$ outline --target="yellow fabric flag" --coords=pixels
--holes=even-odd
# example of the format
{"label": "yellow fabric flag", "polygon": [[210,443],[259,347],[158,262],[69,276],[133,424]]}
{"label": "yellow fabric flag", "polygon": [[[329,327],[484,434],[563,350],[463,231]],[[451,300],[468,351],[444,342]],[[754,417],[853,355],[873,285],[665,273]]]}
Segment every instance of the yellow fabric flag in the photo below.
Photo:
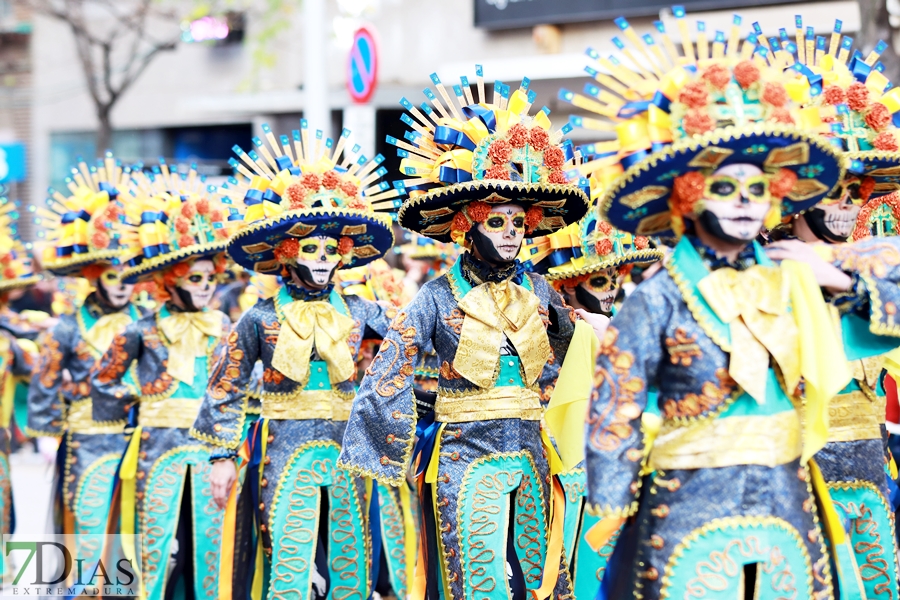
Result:
{"label": "yellow fabric flag", "polygon": [[852,378],[841,340],[837,336],[831,317],[818,285],[809,266],[796,261],[786,260],[780,264],[788,275],[793,316],[796,321],[799,332],[799,347],[800,369],[804,382],[805,408],[805,428],[801,461],[805,463],[826,444],[828,432],[828,402],[839,393]]}
{"label": "yellow fabric flag", "polygon": [[550,432],[556,441],[564,469],[568,470],[574,467],[585,459],[585,424],[590,396],[593,388],[593,377],[595,370],[595,358],[600,344],[592,328],[586,321],[580,320],[575,323],[575,329],[544,418]]}

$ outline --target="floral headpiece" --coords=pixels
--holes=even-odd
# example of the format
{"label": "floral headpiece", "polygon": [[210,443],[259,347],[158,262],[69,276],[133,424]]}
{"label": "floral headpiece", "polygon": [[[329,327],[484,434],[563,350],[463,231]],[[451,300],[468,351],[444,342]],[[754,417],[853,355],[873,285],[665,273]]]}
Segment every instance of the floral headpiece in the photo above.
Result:
{"label": "floral headpiece", "polygon": [[344,129],[337,143],[317,131],[311,140],[306,119],[301,121],[301,128],[276,139],[268,125],[263,125],[264,139],[254,138],[256,150],[246,153],[236,146],[233,150],[240,160],[230,160],[243,180],[232,178],[223,188],[224,192],[242,200],[246,225],[231,240],[228,251],[238,264],[260,273],[280,273],[282,264],[290,263],[297,258],[300,239],[316,236],[338,239],[343,268],[362,265],[384,254],[394,244],[390,216],[375,213],[373,203],[392,202],[400,193],[381,180],[386,173],[380,154],[371,160],[358,155],[360,148],[355,145],[347,152],[350,130]]}
{"label": "floral headpiece", "polygon": [[388,136],[387,141],[397,147],[405,180],[398,183],[410,196],[402,205],[398,201],[387,209],[399,208],[398,218],[401,226],[439,241],[462,243],[466,232],[474,225],[484,220],[492,205],[515,202],[527,210],[527,234],[540,235],[550,233],[578,220],[587,210],[587,180],[570,183],[565,172],[575,164],[576,156],[571,142],[562,138],[571,128],[552,132],[547,107],[530,116],[529,111],[536,97],[527,77],[514,92],[502,82],[495,82],[491,101],[487,98],[481,67],[477,66],[474,90],[465,76],[453,88],[455,103],[436,74],[430,76],[438,94],[427,88],[424,92],[430,103],[416,107],[404,97],[400,103],[407,112],[400,118],[410,129],[402,140]]}
{"label": "floral headpiece", "polygon": [[[632,48],[619,38],[612,38],[621,55],[605,58],[595,51],[587,51],[596,64],[588,69],[598,85],[588,84],[583,95],[561,89],[560,98],[596,116],[571,118],[574,126],[615,133],[617,139],[585,147],[586,161],[578,167],[582,174],[591,176],[593,187],[601,188],[600,210],[605,219],[620,230],[646,235],[680,229],[680,220],[696,201],[700,178],[728,164],[745,163],[756,164],[769,175],[773,205],[780,203],[784,214],[794,214],[814,206],[841,179],[843,172],[835,149],[818,135],[829,131],[822,118],[831,113],[814,106],[802,107],[792,82],[793,75],[786,73],[786,53],[768,50],[755,34],[740,43],[740,17],[736,16],[729,35],[717,31],[711,45],[702,23],[698,23],[696,47],[690,37],[683,7],[672,8],[681,34],[681,54],[660,21],[656,25],[661,44],[650,33],[640,37],[623,17],[615,21]],[[773,210],[768,222],[777,223],[781,216]],[[646,63],[635,60],[637,54],[646,59]]]}

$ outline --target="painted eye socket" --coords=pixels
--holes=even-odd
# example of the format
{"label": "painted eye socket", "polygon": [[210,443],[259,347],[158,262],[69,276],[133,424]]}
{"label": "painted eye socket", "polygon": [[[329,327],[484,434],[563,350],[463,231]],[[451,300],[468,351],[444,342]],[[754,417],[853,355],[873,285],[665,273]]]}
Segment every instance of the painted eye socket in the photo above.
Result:
{"label": "painted eye socket", "polygon": [[328,255],[336,255],[338,252],[338,248],[335,246],[331,245],[327,245],[325,248],[325,254]]}
{"label": "painted eye socket", "polygon": [[205,277],[201,274],[191,274],[188,278],[189,282],[196,284],[199,283],[203,282],[204,278]]}
{"label": "painted eye socket", "polygon": [[499,216],[491,217],[486,220],[486,226],[492,229],[497,230],[501,229],[505,226],[506,222],[505,218]]}
{"label": "painted eye socket", "polygon": [[304,244],[301,248],[301,253],[306,254],[315,254],[318,250],[318,246],[315,244]]}
{"label": "painted eye socket", "polygon": [[593,277],[589,280],[589,284],[593,289],[598,290],[605,290],[609,288],[611,282],[609,278],[602,275]]}
{"label": "painted eye socket", "polygon": [[103,281],[110,283],[114,283],[119,281],[120,279],[119,273],[112,271],[106,271],[102,276]]}
{"label": "painted eye socket", "polygon": [[864,204],[860,191],[861,186],[859,182],[852,182],[852,183],[839,185],[829,192],[821,204],[830,205],[843,203],[861,206]]}
{"label": "painted eye socket", "polygon": [[748,192],[752,195],[759,197],[765,194],[765,185],[761,182],[756,182],[758,183],[753,183],[748,186]]}
{"label": "painted eye socket", "polygon": [[525,229],[525,221],[524,217],[518,216],[514,217],[512,222],[515,229],[520,230]]}
{"label": "painted eye socket", "polygon": [[727,180],[713,181],[709,188],[710,192],[715,195],[724,197],[728,197],[735,193],[736,189],[735,183]]}

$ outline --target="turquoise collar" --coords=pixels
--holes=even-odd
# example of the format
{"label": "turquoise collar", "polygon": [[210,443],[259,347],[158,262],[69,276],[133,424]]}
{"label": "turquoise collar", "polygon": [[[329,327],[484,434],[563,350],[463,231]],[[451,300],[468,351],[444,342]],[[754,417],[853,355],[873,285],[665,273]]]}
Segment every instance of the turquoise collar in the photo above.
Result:
{"label": "turquoise collar", "polygon": [[[275,303],[278,314],[280,320],[283,321],[284,317],[280,308],[296,301],[289,293],[286,286],[282,285],[277,293]],[[342,296],[338,293],[336,289],[332,289],[328,298],[328,302],[341,314],[345,316],[351,316],[347,305]]]}
{"label": "turquoise collar", "polygon": [[[731,341],[730,334],[730,327],[718,317],[699,292],[698,285],[710,272],[700,255],[687,238],[683,236],[674,249],[673,254],[666,267],[669,271],[691,313],[710,338],[726,352],[730,352]],[[757,264],[764,266],[775,266],[758,242],[752,241]]]}

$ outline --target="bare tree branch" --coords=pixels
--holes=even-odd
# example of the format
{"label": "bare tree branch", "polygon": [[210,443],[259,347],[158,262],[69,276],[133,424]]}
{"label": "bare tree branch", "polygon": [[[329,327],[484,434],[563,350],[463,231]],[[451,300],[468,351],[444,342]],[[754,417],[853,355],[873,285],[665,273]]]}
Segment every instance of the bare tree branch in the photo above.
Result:
{"label": "bare tree branch", "polygon": [[[158,0],[26,0],[36,13],[50,17],[66,24],[74,36],[77,53],[100,126],[98,133],[98,149],[108,147],[111,133],[111,113],[116,104],[159,54],[174,49],[180,38],[177,16],[173,10],[167,10],[158,4]],[[155,39],[154,24],[160,31],[167,31],[167,39]],[[85,11],[89,7],[99,16],[89,21]]]}

